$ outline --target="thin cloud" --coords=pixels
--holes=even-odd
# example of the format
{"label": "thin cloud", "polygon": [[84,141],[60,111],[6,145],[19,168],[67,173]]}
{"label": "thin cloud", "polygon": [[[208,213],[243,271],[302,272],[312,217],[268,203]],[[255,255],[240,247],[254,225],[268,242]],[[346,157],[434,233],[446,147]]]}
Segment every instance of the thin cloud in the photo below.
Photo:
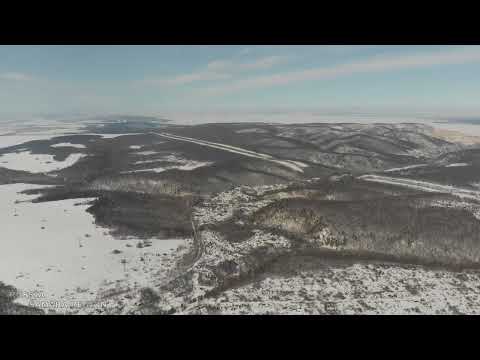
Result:
{"label": "thin cloud", "polygon": [[0,79],[4,80],[13,81],[28,81],[33,79],[31,76],[24,73],[16,72],[7,72],[5,73],[1,73],[0,75]]}
{"label": "thin cloud", "polygon": [[286,62],[289,57],[283,56],[270,56],[257,59],[253,61],[240,63],[228,60],[218,60],[212,61],[206,65],[206,68],[193,73],[181,74],[175,76],[157,79],[144,80],[144,83],[165,86],[181,86],[191,84],[197,82],[203,82],[225,80],[232,78],[234,74],[240,72],[272,68],[274,66]]}
{"label": "thin cloud", "polygon": [[289,56],[267,56],[269,57],[264,57],[248,62],[240,62],[242,63],[226,60],[219,60],[213,61],[206,65],[208,70],[215,71],[219,71],[219,70],[232,72],[252,70],[267,69],[271,68],[277,65],[288,62]]}
{"label": "thin cloud", "polygon": [[240,69],[244,70],[263,69],[268,69],[280,64],[285,63],[288,61],[289,57],[287,56],[269,56],[271,57],[267,57],[261,58],[253,62],[242,64],[240,65]]}
{"label": "thin cloud", "polygon": [[239,55],[246,55],[252,52],[253,49],[251,47],[248,47],[244,48],[239,51]]}
{"label": "thin cloud", "polygon": [[190,84],[196,82],[214,81],[223,80],[230,78],[229,74],[222,73],[218,73],[213,71],[203,71],[199,72],[179,75],[173,77],[160,79],[147,80],[144,82],[155,85],[168,86],[178,86]]}
{"label": "thin cloud", "polygon": [[214,71],[223,70],[227,69],[232,66],[233,63],[231,61],[225,60],[216,60],[207,64],[207,69],[210,71]]}
{"label": "thin cloud", "polygon": [[329,67],[322,67],[299,71],[294,71],[263,76],[257,76],[239,80],[223,86],[210,87],[203,93],[210,94],[220,94],[242,90],[284,85],[296,82],[309,81],[315,81],[328,79],[360,73],[369,73],[435,66],[461,64],[480,61],[480,48],[469,49],[453,50],[440,52],[408,55],[392,57],[375,57],[362,61],[337,65]]}

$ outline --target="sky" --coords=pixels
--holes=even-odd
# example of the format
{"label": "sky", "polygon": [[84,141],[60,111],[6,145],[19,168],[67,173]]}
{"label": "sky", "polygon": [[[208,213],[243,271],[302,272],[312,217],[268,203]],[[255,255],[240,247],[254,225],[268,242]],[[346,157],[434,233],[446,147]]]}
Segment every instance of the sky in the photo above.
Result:
{"label": "sky", "polygon": [[480,113],[478,101],[480,93],[480,46],[391,46],[379,45],[347,46],[261,46],[257,45],[215,46],[114,46],[107,45],[84,46],[0,46],[0,114],[38,114],[113,113],[155,115],[175,111],[276,111],[321,109],[325,111],[371,111],[424,112]]}

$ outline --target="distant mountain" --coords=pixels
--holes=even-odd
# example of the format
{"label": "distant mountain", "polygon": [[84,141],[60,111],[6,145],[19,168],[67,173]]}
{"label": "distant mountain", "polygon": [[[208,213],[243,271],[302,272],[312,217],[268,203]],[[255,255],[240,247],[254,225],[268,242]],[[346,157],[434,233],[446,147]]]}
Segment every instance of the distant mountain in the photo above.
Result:
{"label": "distant mountain", "polygon": [[477,117],[469,117],[455,118],[442,120],[442,122],[451,123],[470,124],[476,125],[480,125],[480,117],[476,116]]}
{"label": "distant mountain", "polygon": [[170,120],[152,116],[134,115],[123,115],[119,114],[117,115],[113,115],[95,116],[88,120],[112,121],[119,122],[168,122],[172,120]]}

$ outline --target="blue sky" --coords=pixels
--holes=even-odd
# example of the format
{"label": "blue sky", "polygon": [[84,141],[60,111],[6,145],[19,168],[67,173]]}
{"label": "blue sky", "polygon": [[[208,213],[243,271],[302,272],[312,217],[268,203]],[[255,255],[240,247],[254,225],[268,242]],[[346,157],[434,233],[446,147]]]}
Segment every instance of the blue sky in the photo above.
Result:
{"label": "blue sky", "polygon": [[0,46],[0,113],[113,113],[160,114],[164,111],[254,110],[349,108],[418,110],[439,111],[446,108],[460,111],[477,110],[480,91],[480,46],[243,46]]}

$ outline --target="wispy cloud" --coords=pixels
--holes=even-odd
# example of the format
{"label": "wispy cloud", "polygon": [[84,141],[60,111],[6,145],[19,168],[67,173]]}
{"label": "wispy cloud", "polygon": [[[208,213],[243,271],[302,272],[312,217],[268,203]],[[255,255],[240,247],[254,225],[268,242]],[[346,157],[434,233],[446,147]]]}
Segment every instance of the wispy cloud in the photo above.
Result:
{"label": "wispy cloud", "polygon": [[0,78],[1,80],[16,81],[28,81],[33,79],[34,78],[29,75],[24,73],[16,72],[7,72],[3,73],[0,73]]}
{"label": "wispy cloud", "polygon": [[241,72],[268,69],[285,62],[288,61],[288,57],[284,56],[271,56],[259,58],[248,62],[239,62],[228,60],[217,60],[209,62],[205,67],[196,72],[181,74],[175,76],[156,79],[150,79],[143,81],[147,83],[164,86],[178,86],[191,84],[197,82],[204,82],[224,80],[230,79],[237,73]]}
{"label": "wispy cloud", "polygon": [[265,57],[259,58],[249,62],[238,62],[226,60],[219,60],[210,62],[207,66],[208,69],[213,70],[220,70],[234,72],[251,70],[268,69],[280,64],[285,63],[291,58],[287,56],[269,56]]}
{"label": "wispy cloud", "polygon": [[244,47],[246,48],[242,48],[239,52],[239,55],[246,55],[252,52],[252,48],[250,47]]}
{"label": "wispy cloud", "polygon": [[317,81],[361,73],[369,73],[427,67],[442,65],[448,65],[461,64],[480,61],[480,48],[476,47],[468,49],[464,48],[446,51],[405,55],[392,57],[377,56],[361,61],[325,67],[312,68],[307,70],[293,71],[263,76],[255,76],[235,81],[224,85],[212,87],[206,90],[205,94],[220,94],[242,90],[284,85],[296,82],[309,81]]}
{"label": "wispy cloud", "polygon": [[209,81],[224,80],[229,78],[230,76],[229,74],[212,71],[206,70],[208,71],[201,71],[193,73],[183,74],[171,77],[156,79],[145,80],[150,84],[166,86],[171,85],[183,85],[190,84],[195,82],[204,81]]}

